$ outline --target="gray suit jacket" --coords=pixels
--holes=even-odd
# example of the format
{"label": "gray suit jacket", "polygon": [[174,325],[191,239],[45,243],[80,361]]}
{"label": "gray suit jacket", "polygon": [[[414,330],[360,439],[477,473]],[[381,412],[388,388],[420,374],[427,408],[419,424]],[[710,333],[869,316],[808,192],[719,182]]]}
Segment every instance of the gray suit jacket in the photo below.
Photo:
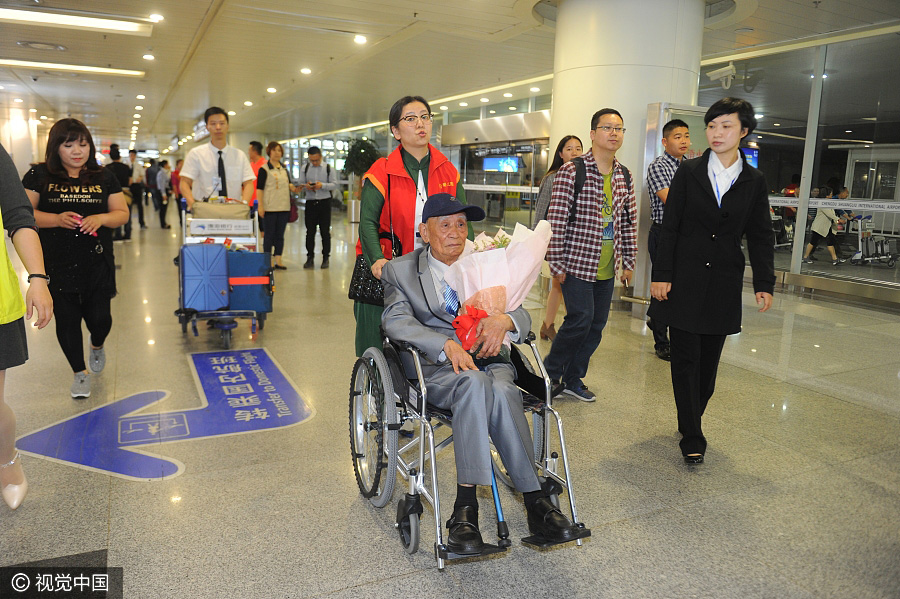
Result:
{"label": "gray suit jacket", "polygon": [[[426,246],[387,263],[383,268],[381,281],[384,287],[385,307],[382,317],[382,326],[387,336],[393,340],[409,342],[416,347],[431,365],[440,365],[439,358],[448,337],[457,340],[452,323],[454,317],[444,310],[441,299],[437,295],[428,263]],[[527,334],[531,326],[531,316],[522,306],[509,313],[518,331]],[[514,330],[511,334],[514,341],[519,341]],[[425,376],[433,369],[426,369]]]}

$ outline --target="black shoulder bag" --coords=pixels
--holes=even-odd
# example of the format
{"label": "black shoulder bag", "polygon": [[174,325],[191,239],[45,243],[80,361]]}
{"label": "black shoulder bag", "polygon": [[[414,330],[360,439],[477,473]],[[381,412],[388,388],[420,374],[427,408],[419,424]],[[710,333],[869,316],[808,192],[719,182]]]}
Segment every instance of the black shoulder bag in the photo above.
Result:
{"label": "black shoulder bag", "polygon": [[[381,281],[372,274],[371,267],[361,252],[357,257],[354,267],[348,292],[349,299],[363,303],[379,306],[384,306],[384,293]],[[379,239],[391,239],[392,258],[402,255],[402,245],[398,237],[394,234],[390,198],[390,177],[388,173],[388,183],[385,200],[388,206],[391,231],[379,233]]]}

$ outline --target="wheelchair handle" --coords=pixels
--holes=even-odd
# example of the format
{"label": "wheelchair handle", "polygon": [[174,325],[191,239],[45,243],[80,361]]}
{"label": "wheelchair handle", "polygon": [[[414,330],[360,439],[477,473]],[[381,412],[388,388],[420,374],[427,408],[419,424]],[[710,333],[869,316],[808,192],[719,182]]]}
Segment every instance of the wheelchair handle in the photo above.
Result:
{"label": "wheelchair handle", "polygon": [[533,331],[529,331],[525,339],[526,342],[530,344],[536,340],[536,336],[534,332]]}

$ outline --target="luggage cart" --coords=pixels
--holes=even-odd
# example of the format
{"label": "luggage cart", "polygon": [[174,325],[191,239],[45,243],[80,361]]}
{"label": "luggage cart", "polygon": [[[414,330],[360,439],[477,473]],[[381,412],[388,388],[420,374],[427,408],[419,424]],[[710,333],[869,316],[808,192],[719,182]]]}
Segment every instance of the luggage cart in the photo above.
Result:
{"label": "luggage cart", "polygon": [[[230,287],[227,274],[215,276],[207,271],[213,268],[212,264],[185,260],[185,247],[199,244],[220,245],[227,250],[237,244],[251,251],[261,248],[260,233],[257,219],[249,213],[249,207],[239,203],[214,204],[215,218],[198,218],[190,212],[185,212],[182,222],[182,248],[179,259],[180,282],[179,295],[179,307],[175,312],[185,334],[189,324],[195,337],[199,335],[197,321],[206,321],[209,328],[219,331],[225,350],[230,349],[232,342],[232,332],[237,326],[237,319],[251,319],[251,333],[256,333],[258,324],[262,328],[265,315],[252,310],[233,310],[225,308],[211,308],[217,303],[202,299],[194,306],[190,305],[195,295],[193,291],[186,292],[184,279],[186,270],[201,271],[199,286],[203,288],[195,293],[215,297],[224,293],[225,299],[221,305],[227,306]],[[222,273],[227,273],[227,259],[223,258]],[[274,290],[274,282],[270,277],[269,290]]]}
{"label": "luggage cart", "polygon": [[883,238],[875,238],[872,234],[873,225],[872,220],[872,215],[863,216],[858,214],[850,221],[856,223],[858,232],[858,250],[850,259],[850,263],[854,265],[863,265],[874,262],[885,263],[890,269],[895,266],[897,256],[895,240]]}

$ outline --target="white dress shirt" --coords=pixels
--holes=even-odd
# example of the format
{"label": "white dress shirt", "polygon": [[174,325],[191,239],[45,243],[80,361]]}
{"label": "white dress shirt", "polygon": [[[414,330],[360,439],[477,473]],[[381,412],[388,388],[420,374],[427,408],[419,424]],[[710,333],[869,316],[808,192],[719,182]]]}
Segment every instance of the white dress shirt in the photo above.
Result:
{"label": "white dress shirt", "polygon": [[[219,180],[218,167],[219,149],[208,143],[191,150],[186,156],[180,176],[192,179],[192,192],[195,201],[204,201],[212,196],[218,196],[222,188]],[[227,193],[229,198],[241,200],[242,195],[242,184],[247,181],[252,181],[256,180],[247,155],[242,151],[227,145],[221,150],[225,168]]]}
{"label": "white dress shirt", "polygon": [[726,168],[723,166],[716,153],[711,151],[708,163],[708,176],[719,206],[721,207],[722,198],[734,183],[742,171],[743,160],[739,152],[737,160],[730,167]]}
{"label": "white dress shirt", "polygon": [[142,184],[146,183],[145,178],[145,170],[140,159],[136,159],[134,163],[133,162],[131,166],[132,172],[132,184],[142,183]]}

